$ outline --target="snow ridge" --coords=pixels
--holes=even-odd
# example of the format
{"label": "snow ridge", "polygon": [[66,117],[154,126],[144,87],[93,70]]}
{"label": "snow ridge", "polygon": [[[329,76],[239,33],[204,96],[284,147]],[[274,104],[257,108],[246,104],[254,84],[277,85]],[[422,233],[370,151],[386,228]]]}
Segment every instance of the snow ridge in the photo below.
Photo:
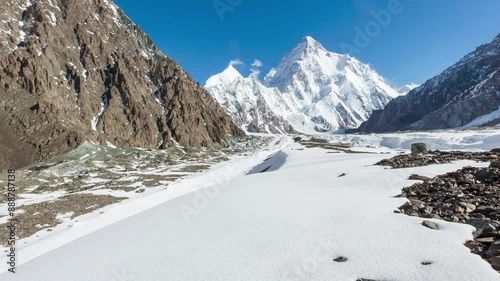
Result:
{"label": "snow ridge", "polygon": [[[248,123],[258,123],[259,127],[264,127],[262,117],[259,121],[256,116],[241,119],[241,111],[250,108],[255,111],[255,105],[264,106],[268,115],[276,118],[285,120],[296,131],[307,133],[321,132],[355,128],[368,118],[373,111],[381,109],[391,100],[400,94],[385,82],[383,78],[367,65],[348,55],[336,54],[327,50],[317,41],[308,36],[301,40],[295,48],[283,57],[277,66],[269,71],[262,82],[255,77],[243,78],[239,72],[231,65],[222,73],[212,76],[206,83],[205,87],[227,110],[236,119],[238,124],[245,128]],[[257,132],[266,132],[261,130]]]}
{"label": "snow ridge", "polygon": [[290,109],[287,105],[278,89],[264,86],[254,75],[244,78],[231,64],[222,73],[210,77],[206,83],[205,87],[233,118],[240,127],[248,132],[276,133],[280,134],[292,132],[287,121],[283,118]]}

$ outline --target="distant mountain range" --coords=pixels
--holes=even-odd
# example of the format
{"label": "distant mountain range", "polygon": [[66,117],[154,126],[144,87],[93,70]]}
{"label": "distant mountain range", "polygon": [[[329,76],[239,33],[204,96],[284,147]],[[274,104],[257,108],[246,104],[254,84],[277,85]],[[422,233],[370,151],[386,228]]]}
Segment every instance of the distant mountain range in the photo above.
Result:
{"label": "distant mountain range", "polygon": [[13,0],[0,2],[2,17],[0,23],[0,98],[0,170],[10,167],[18,167],[41,161],[74,148],[86,140],[96,143],[125,147],[161,148],[178,144],[185,146],[207,146],[226,143],[229,137],[244,134],[211,96],[174,61],[159,51],[151,39],[110,0],[90,1],[49,1]]}
{"label": "distant mountain range", "polygon": [[358,128],[362,132],[385,132],[403,130],[426,130],[481,126],[491,126],[500,125],[500,34],[491,43],[481,46],[463,58],[459,62],[447,69],[442,73],[409,92],[407,95],[399,97],[390,102],[383,110],[374,112],[370,118]]}
{"label": "distant mountain range", "polygon": [[390,100],[404,93],[410,86],[398,92],[388,85],[383,78],[367,65],[348,55],[342,55],[327,51],[319,42],[310,37],[305,37],[296,47],[282,58],[278,65],[267,74],[262,82],[253,75],[245,78],[231,65],[221,73],[210,77],[206,83],[205,87],[226,110],[233,118],[238,125],[248,132],[263,132],[278,133],[295,132],[312,133],[356,128],[371,115],[372,111],[382,109]]}
{"label": "distant mountain range", "polygon": [[290,52],[283,57],[277,67],[273,68],[261,82],[253,75],[245,78],[231,65],[222,73],[212,76],[207,82],[205,87],[245,131],[253,132],[288,133],[293,132],[312,133],[357,128],[361,132],[386,132],[404,130],[426,130],[481,126],[491,126],[500,125],[500,34],[489,44],[481,46],[439,75],[420,85],[407,85],[396,90],[385,83],[383,78],[368,66],[349,56],[329,52],[321,44],[310,37],[306,37]]}
{"label": "distant mountain range", "polygon": [[0,170],[10,167],[19,167],[45,160],[74,148],[85,141],[111,146],[126,147],[162,148],[175,145],[190,146],[225,145],[230,137],[244,135],[244,131],[276,133],[313,133],[358,128],[362,132],[383,132],[403,130],[427,130],[500,124],[500,34],[489,44],[482,46],[439,75],[419,86],[409,85],[395,90],[369,66],[348,55],[337,54],[329,51],[311,37],[305,37],[260,81],[255,74],[244,78],[231,64],[221,73],[210,77],[204,87],[197,83],[175,61],[163,54],[143,31],[135,24],[110,0],[90,1],[37,1],[14,0],[0,2],[3,16],[0,22],[0,114]]}

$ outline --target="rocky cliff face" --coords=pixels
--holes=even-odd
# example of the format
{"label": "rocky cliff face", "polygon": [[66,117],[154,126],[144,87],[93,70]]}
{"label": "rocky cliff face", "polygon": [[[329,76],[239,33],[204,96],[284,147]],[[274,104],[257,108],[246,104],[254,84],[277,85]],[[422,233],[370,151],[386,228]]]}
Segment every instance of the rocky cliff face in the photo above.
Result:
{"label": "rocky cliff face", "polygon": [[363,132],[384,132],[410,129],[419,130],[440,129],[475,126],[494,125],[500,124],[500,34],[491,43],[482,46],[439,75],[429,80],[419,87],[411,91],[408,95],[396,98],[387,105],[383,111],[374,112],[368,120],[358,128]]}
{"label": "rocky cliff face", "polygon": [[162,148],[177,143],[184,146],[207,146],[223,143],[229,136],[239,136],[244,134],[230,119],[216,101],[173,60],[161,53],[145,33],[136,25],[110,0],[8,0],[0,2],[0,68],[0,147],[2,154],[0,169],[10,166],[17,167],[45,159],[73,148],[85,140],[122,147]]}

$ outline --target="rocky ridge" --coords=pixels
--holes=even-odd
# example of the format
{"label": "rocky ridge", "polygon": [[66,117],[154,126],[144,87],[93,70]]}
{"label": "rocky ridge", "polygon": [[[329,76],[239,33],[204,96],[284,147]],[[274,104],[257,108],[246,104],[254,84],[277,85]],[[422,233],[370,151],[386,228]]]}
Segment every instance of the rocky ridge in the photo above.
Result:
{"label": "rocky ridge", "polygon": [[86,140],[95,143],[124,147],[162,148],[178,144],[185,146],[208,146],[222,144],[231,136],[240,136],[244,134],[211,96],[197,83],[173,60],[162,53],[145,33],[135,24],[110,0],[65,1],[61,0],[34,1],[7,0],[0,4],[0,101],[0,147],[3,156],[0,160],[0,170],[10,167],[19,167],[42,161],[75,148]]}
{"label": "rocky ridge", "polygon": [[404,188],[401,197],[406,197],[409,201],[399,208],[399,212],[412,216],[416,216],[469,224],[476,228],[473,241],[468,241],[465,245],[470,248],[472,252],[479,255],[491,264],[493,268],[500,273],[500,211],[499,207],[500,197],[500,162],[495,161],[487,168],[466,167],[458,171],[437,176],[431,179],[422,177],[423,182]]}
{"label": "rocky ridge", "polygon": [[380,111],[374,111],[368,120],[359,127],[359,131],[376,133],[403,130],[429,130],[481,126],[495,126],[500,124],[500,65],[500,33],[492,42],[479,47],[442,73],[409,92],[407,95],[396,98],[390,102]]}

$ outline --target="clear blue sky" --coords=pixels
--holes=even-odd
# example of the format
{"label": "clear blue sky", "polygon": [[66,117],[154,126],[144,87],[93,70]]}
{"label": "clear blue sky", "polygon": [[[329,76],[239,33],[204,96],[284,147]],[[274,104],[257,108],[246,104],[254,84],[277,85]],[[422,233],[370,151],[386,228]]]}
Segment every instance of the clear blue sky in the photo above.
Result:
{"label": "clear blue sky", "polygon": [[[374,19],[372,12],[380,13],[388,10],[389,2],[398,0],[310,0],[306,1],[290,0],[142,0],[114,0],[130,18],[144,29],[163,52],[174,59],[192,75],[194,79],[203,84],[209,76],[223,71],[231,59],[239,58],[247,64],[238,67],[243,74],[248,74],[250,65],[255,58],[263,62],[261,76],[277,64],[282,56],[293,48],[304,36],[309,35],[322,43],[328,50],[343,53],[342,43],[362,47],[351,54],[363,62],[368,63],[392,84],[398,86],[413,82],[421,83],[439,73],[482,44],[489,43],[500,31],[500,0],[400,0],[399,13],[391,15],[390,23],[378,31],[371,23]],[[355,45],[356,27],[363,30],[368,26],[372,31],[369,44]],[[216,1],[221,9],[228,8],[224,13],[213,8]],[[222,13],[223,19],[218,15]]]}

